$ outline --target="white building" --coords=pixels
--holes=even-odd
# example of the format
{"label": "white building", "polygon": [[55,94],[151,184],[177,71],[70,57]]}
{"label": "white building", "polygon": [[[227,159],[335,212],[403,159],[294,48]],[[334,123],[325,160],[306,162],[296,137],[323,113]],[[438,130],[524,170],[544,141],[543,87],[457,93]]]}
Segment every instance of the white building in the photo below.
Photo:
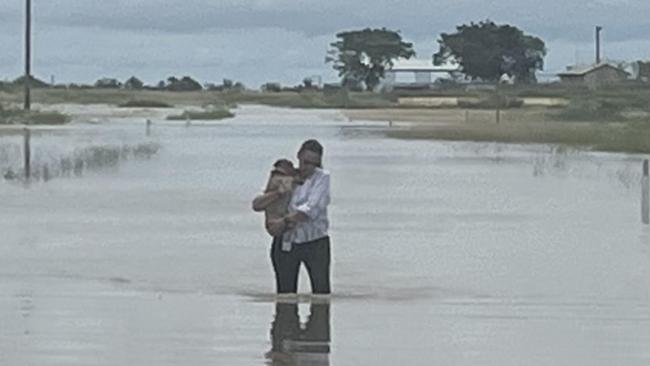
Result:
{"label": "white building", "polygon": [[432,59],[400,59],[395,61],[393,66],[385,72],[385,76],[380,86],[384,90],[391,90],[397,87],[410,88],[425,88],[432,87],[435,81],[439,79],[456,79],[460,73],[460,65],[456,64],[433,65]]}

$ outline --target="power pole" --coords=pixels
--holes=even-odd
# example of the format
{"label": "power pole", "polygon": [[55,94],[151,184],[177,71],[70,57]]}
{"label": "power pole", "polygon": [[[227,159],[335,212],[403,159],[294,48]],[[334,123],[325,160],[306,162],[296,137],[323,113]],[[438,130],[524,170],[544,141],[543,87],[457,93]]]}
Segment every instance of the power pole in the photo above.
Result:
{"label": "power pole", "polygon": [[30,96],[31,62],[31,0],[26,0],[26,9],[25,32],[25,66],[24,89],[24,110],[30,110],[31,104]]}
{"label": "power pole", "polygon": [[600,64],[601,60],[600,51],[600,33],[602,30],[602,26],[596,26],[595,30],[596,40],[596,63],[597,65]]}

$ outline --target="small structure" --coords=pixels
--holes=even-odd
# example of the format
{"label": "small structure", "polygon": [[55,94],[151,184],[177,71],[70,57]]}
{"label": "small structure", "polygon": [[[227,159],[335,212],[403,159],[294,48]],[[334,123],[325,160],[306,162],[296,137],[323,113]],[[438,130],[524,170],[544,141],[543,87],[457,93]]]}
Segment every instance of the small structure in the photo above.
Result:
{"label": "small structure", "polygon": [[506,73],[503,73],[499,79],[499,84],[513,85],[515,84],[516,76],[512,75],[512,76]]}
{"label": "small structure", "polygon": [[636,63],[635,61],[636,76],[636,80],[643,82],[650,82],[650,61],[637,61]]}
{"label": "small structure", "polygon": [[427,89],[432,87],[437,79],[454,79],[460,74],[460,65],[454,64],[433,65],[432,60],[412,59],[400,59],[395,61],[392,67],[385,72],[385,76],[380,86],[383,89],[391,90],[396,88],[417,89]]}
{"label": "small structure", "polygon": [[584,66],[578,66],[568,67],[566,71],[558,74],[562,83],[575,86],[586,86],[593,89],[602,86],[616,84],[627,80],[630,75],[628,72],[608,63],[601,63],[596,65]]}
{"label": "small structure", "polygon": [[102,78],[96,81],[94,86],[97,88],[116,89],[121,87],[122,85],[117,79],[111,78]]}

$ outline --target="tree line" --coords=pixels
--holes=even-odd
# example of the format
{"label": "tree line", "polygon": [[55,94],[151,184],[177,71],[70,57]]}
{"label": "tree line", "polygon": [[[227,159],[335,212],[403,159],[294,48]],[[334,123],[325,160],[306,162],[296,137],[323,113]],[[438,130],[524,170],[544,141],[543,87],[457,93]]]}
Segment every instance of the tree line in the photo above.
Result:
{"label": "tree line", "polygon": [[[440,65],[447,63],[458,65],[462,73],[472,80],[496,82],[504,73],[522,83],[536,83],[535,72],[543,69],[545,56],[547,51],[544,41],[537,37],[529,35],[516,27],[508,24],[499,25],[489,20],[460,25],[451,33],[441,33],[437,41],[440,49],[432,55],[432,64]],[[399,31],[384,29],[367,29],[336,33],[337,41],[331,43],[325,61],[332,64],[341,79],[341,84],[345,87],[356,89],[374,90],[385,75],[386,70],[393,66],[397,59],[409,59],[415,55],[412,43],[403,41]]]}
{"label": "tree line", "polygon": [[171,76],[164,80],[159,81],[156,85],[150,86],[144,84],[141,80],[134,76],[132,76],[123,83],[113,78],[103,78],[96,81],[94,85],[95,88],[114,89],[120,89],[118,88],[137,90],[144,89],[155,90],[178,91],[188,91],[211,90],[221,91],[236,90],[244,90],[245,86],[240,82],[235,82],[229,79],[224,79],[222,84],[218,84],[208,83],[204,86],[196,80],[189,76],[184,76],[180,78],[175,76]]}
{"label": "tree line", "polygon": [[[155,90],[168,91],[196,91],[201,90],[224,91],[239,91],[246,90],[244,84],[225,78],[221,84],[208,83],[203,85],[196,80],[189,76],[184,76],[179,78],[175,76],[170,76],[166,80],[162,80],[154,85],[147,85],[134,75],[123,82],[115,78],[101,78],[97,80],[92,84],[79,84],[75,83],[67,84],[57,84],[53,85],[32,76],[30,78],[30,85],[34,88],[47,88],[84,89],[90,89],[94,88],[103,89]],[[4,88],[21,87],[24,83],[25,77],[21,76],[10,82],[0,82],[0,89]]]}

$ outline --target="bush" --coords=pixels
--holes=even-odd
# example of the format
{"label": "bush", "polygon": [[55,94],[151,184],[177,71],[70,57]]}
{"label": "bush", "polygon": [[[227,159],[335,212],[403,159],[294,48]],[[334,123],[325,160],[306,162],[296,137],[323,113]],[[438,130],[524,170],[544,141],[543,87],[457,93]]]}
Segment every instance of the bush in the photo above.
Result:
{"label": "bush", "polygon": [[58,112],[32,112],[27,114],[27,119],[29,122],[29,124],[37,124],[56,125],[66,124],[69,120],[68,116]]}
{"label": "bush", "polygon": [[138,90],[143,88],[144,87],[144,83],[140,80],[134,76],[133,76],[127,80],[124,84],[124,88]]}
{"label": "bush", "polygon": [[147,100],[131,100],[124,103],[118,105],[118,107],[123,108],[140,108],[138,107],[147,108],[171,108],[174,106],[164,102],[153,101]]}
{"label": "bush", "polygon": [[58,112],[27,111],[14,109],[4,109],[0,106],[0,124],[19,124],[42,125],[59,125],[67,123],[69,120],[68,116]]}
{"label": "bush", "polygon": [[234,117],[233,113],[226,109],[213,109],[215,110],[201,111],[185,111],[179,115],[171,115],[167,117],[167,120],[217,120],[229,118]]}
{"label": "bush", "polygon": [[195,80],[188,76],[185,76],[180,79],[172,76],[167,79],[167,84],[163,86],[166,90],[173,91],[197,91],[203,89],[202,85]]}
{"label": "bush", "polygon": [[[47,88],[51,86],[47,83],[41,80],[36,78],[32,75],[31,77],[30,75],[29,81],[30,87],[35,89],[42,88]],[[24,76],[20,76],[12,82],[13,85],[18,86],[24,86],[25,78]]]}
{"label": "bush", "polygon": [[267,92],[281,92],[282,90],[280,83],[272,82],[268,82],[261,86],[262,91]]}
{"label": "bush", "polygon": [[104,78],[97,80],[94,85],[96,87],[94,88],[115,89],[121,88],[122,84],[117,79],[109,78]]}

